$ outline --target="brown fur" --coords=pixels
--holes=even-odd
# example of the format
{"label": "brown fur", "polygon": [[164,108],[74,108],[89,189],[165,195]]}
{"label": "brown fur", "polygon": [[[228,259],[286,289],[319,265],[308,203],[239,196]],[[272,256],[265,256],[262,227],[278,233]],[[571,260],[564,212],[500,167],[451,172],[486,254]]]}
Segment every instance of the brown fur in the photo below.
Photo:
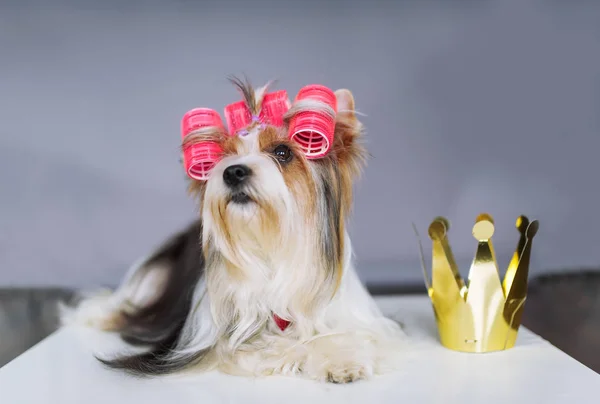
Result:
{"label": "brown fur", "polygon": [[298,145],[288,139],[286,135],[287,131],[283,132],[269,126],[259,134],[259,147],[265,154],[270,155],[276,147],[283,144],[290,148],[294,157],[289,163],[281,164],[274,158],[283,176],[285,183],[298,200],[305,200],[305,210],[308,218],[314,213],[314,209],[316,205],[316,190],[314,182],[310,172],[309,162],[302,157],[302,151]]}

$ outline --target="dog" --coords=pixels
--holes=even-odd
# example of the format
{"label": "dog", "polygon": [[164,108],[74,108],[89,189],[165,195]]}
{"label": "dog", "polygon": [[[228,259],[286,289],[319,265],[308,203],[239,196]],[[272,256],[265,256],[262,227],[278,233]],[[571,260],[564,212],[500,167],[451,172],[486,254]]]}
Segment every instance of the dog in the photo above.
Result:
{"label": "dog", "polygon": [[[335,383],[349,383],[394,370],[404,345],[405,335],[400,325],[383,315],[358,277],[354,267],[351,241],[346,226],[353,202],[353,186],[366,164],[368,155],[363,143],[364,129],[357,116],[354,97],[348,89],[335,90],[336,105],[334,138],[329,153],[320,159],[307,159],[299,145],[287,136],[290,119],[307,108],[327,110],[327,106],[317,103],[291,103],[280,127],[252,124],[245,128],[246,136],[224,136],[217,132],[204,134],[220,145],[225,156],[212,168],[207,181],[190,180],[189,192],[199,203],[200,219],[171,238],[149,256],[132,266],[116,291],[92,295],[62,312],[62,324],[81,324],[116,333],[130,344],[147,346],[145,352],[108,359],[98,358],[107,366],[141,376],[167,375],[192,369],[201,371],[216,370],[232,375],[247,376],[284,375]],[[233,79],[250,111],[257,116],[267,86],[256,89],[247,82]]]}

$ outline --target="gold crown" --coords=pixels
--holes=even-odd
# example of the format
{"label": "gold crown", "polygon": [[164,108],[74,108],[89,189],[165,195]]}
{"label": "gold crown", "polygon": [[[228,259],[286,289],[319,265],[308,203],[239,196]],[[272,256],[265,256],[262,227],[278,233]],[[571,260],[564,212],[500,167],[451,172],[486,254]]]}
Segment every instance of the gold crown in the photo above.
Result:
{"label": "gold crown", "polygon": [[520,324],[527,292],[529,265],[532,240],[539,227],[537,220],[531,222],[524,216],[520,216],[515,223],[520,235],[520,239],[502,283],[500,279],[496,259],[491,239],[494,232],[494,221],[489,214],[482,214],[477,217],[472,233],[478,244],[476,254],[471,266],[467,286],[460,275],[447,238],[449,223],[445,218],[439,217],[434,220],[429,227],[429,236],[432,241],[432,276],[430,281],[425,267],[422,248],[420,252],[427,289],[432,302],[440,338],[441,344],[450,349],[463,352],[488,352],[508,349],[514,346]]}

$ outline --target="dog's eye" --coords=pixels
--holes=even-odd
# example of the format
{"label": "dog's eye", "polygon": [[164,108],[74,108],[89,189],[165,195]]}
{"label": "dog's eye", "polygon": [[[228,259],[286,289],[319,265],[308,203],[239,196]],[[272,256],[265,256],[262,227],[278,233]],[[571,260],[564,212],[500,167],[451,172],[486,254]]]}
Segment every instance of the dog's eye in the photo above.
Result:
{"label": "dog's eye", "polygon": [[291,149],[287,146],[282,144],[274,148],[272,153],[276,157],[279,162],[285,163],[289,162],[292,158],[293,157]]}

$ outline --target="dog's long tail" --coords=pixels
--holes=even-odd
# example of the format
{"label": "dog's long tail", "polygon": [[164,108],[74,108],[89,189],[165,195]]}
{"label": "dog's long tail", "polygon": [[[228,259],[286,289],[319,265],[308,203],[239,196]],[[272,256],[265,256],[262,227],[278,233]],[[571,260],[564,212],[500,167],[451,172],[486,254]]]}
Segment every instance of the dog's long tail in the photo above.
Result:
{"label": "dog's long tail", "polygon": [[148,257],[133,265],[126,275],[121,284],[114,292],[107,291],[81,297],[74,306],[61,307],[61,325],[78,324],[119,333],[124,340],[131,344],[150,346],[150,351],[139,355],[122,357],[110,360],[100,359],[105,364],[114,368],[120,368],[139,375],[167,373],[184,365],[164,360],[176,344],[191,307],[194,288],[204,274],[204,260],[202,252],[202,223],[197,221],[184,230],[174,235]]}

